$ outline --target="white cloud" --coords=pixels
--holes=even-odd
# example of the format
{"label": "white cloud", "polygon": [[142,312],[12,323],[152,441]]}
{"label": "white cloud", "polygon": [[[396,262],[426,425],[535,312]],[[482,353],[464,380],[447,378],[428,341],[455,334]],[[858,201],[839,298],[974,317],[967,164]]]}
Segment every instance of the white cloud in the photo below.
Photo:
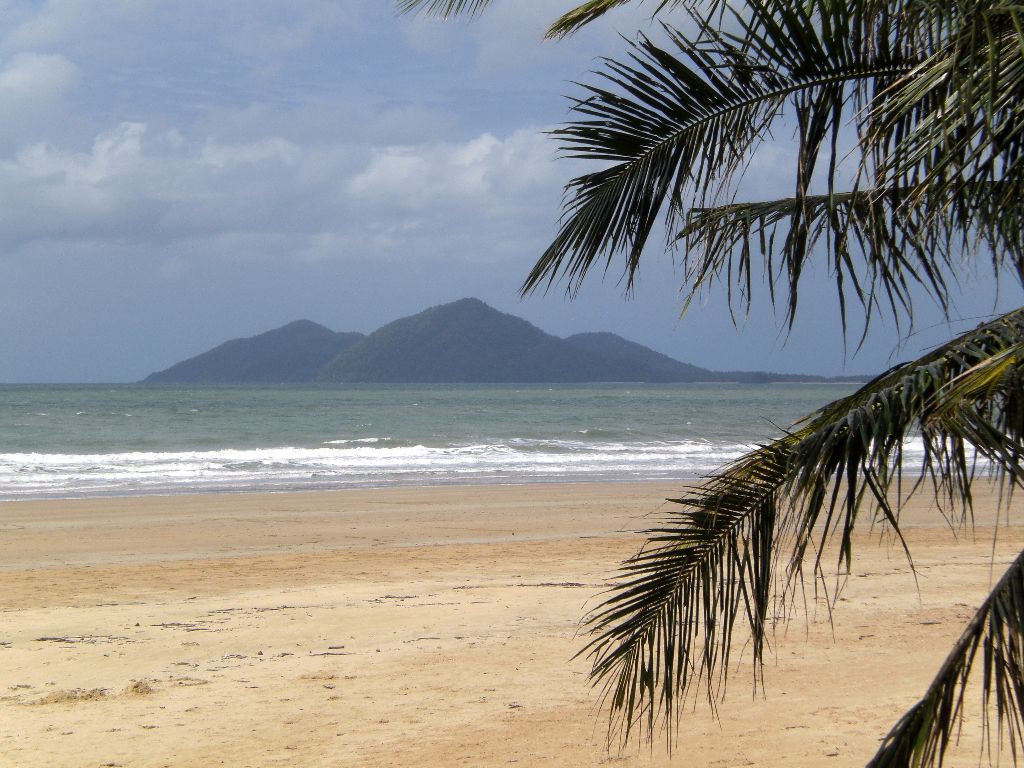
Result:
{"label": "white cloud", "polygon": [[[274,135],[240,141],[189,137],[179,129],[156,130],[141,122],[126,122],[96,136],[87,149],[76,150],[43,142],[28,145],[0,164],[0,235],[8,258],[34,243],[58,242],[71,251],[84,245],[137,243],[141,254],[176,248],[234,259],[239,253],[279,261],[401,257],[414,247],[428,258],[459,260],[464,254],[490,250],[492,257],[513,249],[519,233],[554,220],[559,185],[550,142],[536,129],[522,129],[502,138],[488,132],[461,142],[375,147],[338,140],[305,143]],[[168,275],[166,263],[158,271]]]}
{"label": "white cloud", "polygon": [[374,150],[368,166],[349,181],[345,189],[352,198],[363,203],[381,203],[387,201],[410,212],[458,203],[485,214],[517,202],[528,206],[531,193],[549,189],[555,178],[551,165],[553,147],[537,128],[520,129],[503,140],[487,133],[459,144],[443,143],[430,145],[385,147]]}
{"label": "white cloud", "polygon": [[77,83],[79,75],[77,67],[62,55],[22,52],[14,56],[0,71],[0,99],[24,101],[61,95]]}
{"label": "white cloud", "polygon": [[114,130],[100,134],[94,141],[90,152],[82,153],[63,151],[46,144],[38,144],[29,146],[19,152],[13,162],[4,163],[4,169],[12,176],[19,176],[26,180],[58,185],[113,189],[118,184],[112,183],[137,171],[142,163],[142,139],[146,129],[145,125],[136,123],[123,123]]}
{"label": "white cloud", "polygon": [[37,139],[40,133],[45,134],[52,126],[60,124],[66,98],[79,83],[80,73],[75,64],[62,55],[21,52],[0,64],[0,112],[4,116],[0,124],[0,152],[11,149],[29,137]]}

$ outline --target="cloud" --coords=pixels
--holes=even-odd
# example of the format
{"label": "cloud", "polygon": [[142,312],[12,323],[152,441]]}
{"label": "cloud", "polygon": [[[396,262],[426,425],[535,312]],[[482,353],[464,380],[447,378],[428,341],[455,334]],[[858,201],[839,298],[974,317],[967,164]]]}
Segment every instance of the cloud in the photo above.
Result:
{"label": "cloud", "polygon": [[94,252],[97,246],[135,244],[141,260],[151,252],[155,261],[176,251],[216,258],[263,258],[282,262],[332,259],[401,258],[413,250],[422,258],[454,261],[486,251],[491,259],[515,250],[523,237],[553,221],[559,185],[551,145],[538,129],[521,129],[504,136],[486,133],[460,141],[378,146],[337,137],[332,141],[300,141],[277,135],[239,140],[191,136],[178,129],[157,130],[143,122],[124,122],[95,136],[89,147],[79,150],[42,141],[25,146],[0,165],[0,240],[7,260],[47,243],[58,243],[64,252]]}
{"label": "cloud", "polygon": [[293,165],[301,153],[300,147],[291,142],[279,137],[272,137],[263,140],[233,145],[210,141],[205,144],[200,152],[200,162],[222,170],[234,166],[250,166],[268,162],[280,163],[286,165]]}
{"label": "cloud", "polygon": [[537,128],[524,128],[501,137],[487,132],[466,141],[374,148],[364,168],[352,176],[344,188],[347,209],[353,211],[351,232],[361,233],[367,248],[383,251],[416,253],[420,259],[487,263],[521,261],[524,253],[539,252],[543,240],[553,234],[564,168],[554,160],[554,144]]}
{"label": "cloud", "polygon": [[14,56],[0,71],[0,98],[9,106],[11,102],[25,102],[51,98],[61,95],[77,83],[79,73],[77,67],[64,56],[52,54],[40,54],[23,52]]}
{"label": "cloud", "polygon": [[[7,354],[8,378],[103,378],[117,372],[98,368],[97,339],[118,350],[145,336],[144,354],[154,355],[165,344],[180,343],[182,352],[230,334],[220,326],[229,315],[265,327],[320,309],[338,328],[383,322],[426,305],[470,294],[511,297],[533,260],[554,234],[562,187],[574,164],[554,161],[555,144],[537,128],[564,119],[566,83],[597,65],[594,56],[624,51],[613,24],[597,24],[566,42],[542,42],[539,36],[555,14],[547,0],[496,3],[478,22],[445,24],[406,17],[396,21],[390,0],[311,0],[290,4],[267,0],[226,0],[216,3],[156,0],[11,0],[0,29],[0,271],[3,302],[22,323],[0,334],[0,341],[24,350],[21,362]],[[53,373],[64,352],[38,352],[68,333],[74,334],[79,373]],[[669,292],[667,318],[674,316],[675,287],[656,277],[648,282]],[[121,369],[140,375],[148,368],[126,351]],[[185,338],[190,321],[196,333],[214,334],[202,343]],[[629,34],[639,25],[626,18],[618,27]],[[621,289],[612,282],[606,292],[617,301]]]}
{"label": "cloud", "polygon": [[0,152],[11,149],[30,136],[45,135],[63,114],[66,97],[76,88],[80,79],[80,71],[74,63],[62,55],[21,52],[0,64],[0,112],[5,116],[0,123]]}
{"label": "cloud", "polygon": [[444,204],[459,203],[484,213],[505,207],[507,201],[514,199],[524,203],[534,193],[549,186],[554,180],[552,169],[553,147],[537,127],[517,130],[503,140],[488,132],[463,143],[445,143],[422,146],[392,146],[375,149],[367,166],[347,183],[346,190],[350,197],[361,202],[380,203],[386,201],[399,208],[418,212]]}

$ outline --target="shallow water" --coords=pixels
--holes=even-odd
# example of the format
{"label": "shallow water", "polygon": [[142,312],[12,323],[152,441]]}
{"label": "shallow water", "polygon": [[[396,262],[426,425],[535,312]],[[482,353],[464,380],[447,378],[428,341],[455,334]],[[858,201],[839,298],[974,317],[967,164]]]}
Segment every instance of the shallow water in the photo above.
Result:
{"label": "shallow water", "polygon": [[848,384],[694,385],[601,384],[597,385],[477,385],[301,387],[162,387],[130,385],[0,386],[0,498],[300,489],[465,483],[520,483],[554,481],[687,479],[704,475],[818,407],[853,390]]}

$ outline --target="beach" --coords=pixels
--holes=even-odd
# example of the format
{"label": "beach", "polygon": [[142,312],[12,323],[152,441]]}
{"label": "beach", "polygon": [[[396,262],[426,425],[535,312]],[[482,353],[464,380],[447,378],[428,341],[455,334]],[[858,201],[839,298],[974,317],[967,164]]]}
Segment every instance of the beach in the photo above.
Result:
{"label": "beach", "polygon": [[[704,701],[684,714],[671,759],[660,742],[608,748],[598,692],[589,686],[577,622],[598,600],[606,578],[643,540],[633,532],[655,522],[678,487],[658,482],[507,485],[20,501],[0,503],[0,766],[451,766],[863,765],[891,725],[920,696],[975,608],[1024,542],[1018,502],[995,534],[996,498],[982,488],[976,502],[976,529],[954,536],[925,498],[911,503],[905,513],[906,536],[916,564],[916,583],[899,544],[866,529],[855,536],[855,563],[831,617],[808,589],[809,612],[777,630],[765,670],[765,691],[753,693],[749,651],[736,649],[727,696],[714,717]],[[978,750],[971,719],[951,765],[977,765]]]}

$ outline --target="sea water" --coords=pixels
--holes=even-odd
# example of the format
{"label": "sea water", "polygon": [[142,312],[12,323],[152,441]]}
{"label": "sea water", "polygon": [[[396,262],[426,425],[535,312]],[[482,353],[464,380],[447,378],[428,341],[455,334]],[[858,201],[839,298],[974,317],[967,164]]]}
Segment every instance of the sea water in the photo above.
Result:
{"label": "sea water", "polygon": [[673,385],[601,384],[597,385],[516,385],[184,387],[127,385],[0,386],[0,499],[241,491],[268,491],[421,485],[648,480],[683,481],[702,477],[753,447],[780,434],[798,418],[854,389],[848,384],[707,384]]}

